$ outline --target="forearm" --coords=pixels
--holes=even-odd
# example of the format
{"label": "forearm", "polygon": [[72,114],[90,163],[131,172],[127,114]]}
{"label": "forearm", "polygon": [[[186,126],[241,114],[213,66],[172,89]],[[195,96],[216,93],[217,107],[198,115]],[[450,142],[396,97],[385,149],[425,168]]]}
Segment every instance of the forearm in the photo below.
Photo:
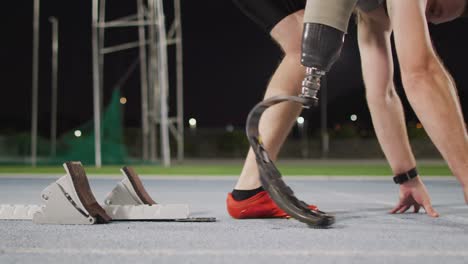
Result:
{"label": "forearm", "polygon": [[[391,32],[390,24],[385,21],[375,21],[365,16],[361,15],[358,24],[358,39],[361,56],[364,83],[366,87],[367,100],[376,134],[383,151],[391,167],[394,174],[404,173],[415,166],[415,160],[410,147],[405,124],[404,113],[400,99],[394,89],[393,80],[393,63],[390,38]],[[377,12],[378,17],[382,17]]]}

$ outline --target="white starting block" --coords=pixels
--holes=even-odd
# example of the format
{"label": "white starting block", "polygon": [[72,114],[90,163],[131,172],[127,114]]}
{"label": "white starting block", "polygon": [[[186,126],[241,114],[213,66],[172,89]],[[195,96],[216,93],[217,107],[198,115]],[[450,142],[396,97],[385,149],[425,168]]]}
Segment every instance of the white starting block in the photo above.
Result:
{"label": "white starting block", "polygon": [[106,223],[112,220],[106,213],[102,207],[98,204],[90,188],[88,180],[84,170],[80,162],[68,162],[63,165],[67,174],[44,189],[41,194],[41,198],[45,204],[40,211],[36,212],[33,216],[33,222],[39,224],[85,224]]}
{"label": "white starting block", "polygon": [[0,205],[0,219],[5,220],[31,220],[35,223],[40,224],[92,224],[100,222],[109,222],[111,219],[99,205],[96,201],[90,189],[87,178],[80,162],[68,162],[63,165],[67,174],[45,188],[41,193],[41,198],[44,203],[42,206],[36,205]]}
{"label": "white starting block", "polygon": [[185,204],[157,204],[146,191],[140,179],[131,167],[125,167],[121,169],[125,177],[106,197],[102,206],[97,202],[90,188],[86,174],[80,162],[68,162],[63,165],[67,174],[51,184],[42,191],[41,198],[44,202],[44,206],[30,205],[0,205],[0,220],[31,220],[38,224],[86,224],[107,223],[111,221],[168,221],[191,222],[214,222],[216,218],[190,218],[189,206]]}
{"label": "white starting block", "polygon": [[147,192],[138,176],[132,168],[128,167],[121,168],[121,171],[125,177],[122,181],[118,183],[105,199],[103,207],[107,214],[110,215],[113,220],[138,220],[142,221],[161,220],[168,220],[185,219],[189,217],[189,206],[186,204],[165,204],[167,205],[158,204],[153,200]]}
{"label": "white starting block", "polygon": [[135,172],[131,167],[125,167],[120,170],[124,176],[124,179],[118,183],[114,188],[107,196],[104,201],[104,205],[140,205],[144,204],[151,205],[157,204],[150,196],[147,192],[138,176]]}

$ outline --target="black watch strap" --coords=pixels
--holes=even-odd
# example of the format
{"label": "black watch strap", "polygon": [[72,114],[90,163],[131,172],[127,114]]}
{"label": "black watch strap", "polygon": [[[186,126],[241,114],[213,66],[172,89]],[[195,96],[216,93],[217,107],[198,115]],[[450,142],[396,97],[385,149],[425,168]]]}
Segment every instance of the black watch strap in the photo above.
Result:
{"label": "black watch strap", "polygon": [[393,177],[395,184],[401,184],[414,178],[418,176],[418,172],[416,168],[414,168],[404,173],[400,174],[397,175]]}

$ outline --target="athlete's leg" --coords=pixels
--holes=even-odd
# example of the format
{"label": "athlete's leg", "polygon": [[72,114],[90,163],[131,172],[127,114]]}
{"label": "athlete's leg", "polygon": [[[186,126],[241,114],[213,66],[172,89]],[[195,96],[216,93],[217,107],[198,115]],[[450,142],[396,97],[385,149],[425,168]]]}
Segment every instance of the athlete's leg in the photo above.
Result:
{"label": "athlete's leg", "polygon": [[[266,151],[272,161],[276,160],[278,152],[301,109],[301,105],[296,105],[291,101],[298,101],[308,105],[315,103],[318,99],[317,94],[320,87],[320,78],[328,71],[339,56],[343,43],[348,21],[357,0],[339,0],[335,2],[326,4],[320,0],[308,0],[304,12],[297,12],[286,17],[277,23],[271,34],[285,52],[285,57],[280,65],[269,86],[263,103],[269,109],[265,112],[261,105],[253,109],[250,116],[254,113],[258,116],[248,120],[247,128],[250,142],[254,148],[256,156],[261,155],[256,147]],[[259,160],[257,165],[252,151],[250,151],[246,164],[235,190],[229,195],[227,200],[229,213],[234,217],[241,218],[247,218],[245,211],[251,210],[250,216],[258,216],[258,211],[264,212],[263,206],[240,207],[233,199],[239,200],[243,188],[251,189],[261,184],[259,177],[276,204],[293,217],[311,226],[326,226],[334,223],[334,217],[319,211],[313,206],[309,206],[296,198],[290,188],[281,180],[281,176],[271,162],[263,163]],[[278,95],[291,96],[284,105],[269,104],[278,100]],[[273,213],[261,215],[263,217],[276,216],[275,210],[267,210]],[[263,136],[261,142],[257,147],[259,133]],[[251,178],[250,172],[256,171],[255,178]],[[252,201],[257,201],[256,196],[251,196]],[[273,96],[277,99],[267,100]],[[300,65],[307,66],[306,70]],[[263,116],[261,121],[259,115]]]}
{"label": "athlete's leg", "polygon": [[[280,46],[284,52],[284,57],[274,74],[266,90],[265,99],[277,95],[298,95],[301,90],[301,82],[304,76],[304,69],[300,63],[301,41],[303,26],[303,9],[284,18],[272,29],[271,34],[273,38]],[[272,160],[276,160],[279,151],[283,143],[301,110],[301,106],[293,103],[284,103],[273,107],[264,114],[260,123],[260,132],[265,146]],[[235,188],[239,190],[248,190],[257,188],[261,186],[257,166],[253,152],[249,150],[242,172]]]}
{"label": "athlete's leg", "polygon": [[[304,12],[303,19],[295,22],[300,26],[280,28],[272,34],[285,51],[286,55],[277,73],[289,69],[291,77],[277,74],[280,78],[274,80],[280,87],[270,86],[265,101],[257,105],[251,112],[247,121],[247,134],[256,157],[262,184],[276,204],[287,213],[296,219],[311,226],[327,226],[334,223],[334,217],[323,212],[314,210],[296,197],[293,192],[281,178],[281,175],[274,166],[271,158],[275,159],[282,144],[301,108],[290,104],[283,105],[283,108],[274,108],[276,112],[270,108],[276,106],[280,102],[297,102],[309,106],[314,105],[318,100],[317,93],[320,88],[320,80],[330,69],[339,56],[343,43],[348,21],[357,0],[340,0],[334,1],[308,0]],[[308,68],[302,70],[303,74],[297,75],[301,68],[296,69],[299,58],[302,65]],[[242,192],[237,189],[232,192],[233,199],[241,195],[234,195]],[[293,93],[301,86],[301,94],[294,97]],[[228,195],[228,211],[234,216],[230,209],[231,197]],[[236,205],[236,212],[242,211]],[[266,109],[270,110],[265,117]],[[267,138],[263,137],[268,130]],[[302,36],[295,39],[295,35]],[[295,76],[299,77],[295,83]],[[243,182],[238,183],[239,188]],[[259,135],[263,135],[260,141]],[[326,24],[328,21],[331,25]],[[296,42],[290,41],[300,40]]]}

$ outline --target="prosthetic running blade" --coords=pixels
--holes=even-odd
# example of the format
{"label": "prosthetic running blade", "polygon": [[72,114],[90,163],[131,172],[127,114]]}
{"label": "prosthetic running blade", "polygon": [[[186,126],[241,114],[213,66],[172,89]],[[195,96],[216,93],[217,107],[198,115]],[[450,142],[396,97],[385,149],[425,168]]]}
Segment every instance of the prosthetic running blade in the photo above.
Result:
{"label": "prosthetic running blade", "polygon": [[274,105],[288,101],[299,103],[306,107],[315,105],[316,101],[312,98],[293,96],[276,96],[261,102],[252,109],[248,116],[246,130],[248,139],[256,156],[257,165],[259,169],[260,177],[263,186],[278,206],[292,217],[312,227],[320,227],[324,228],[333,224],[335,220],[334,216],[318,210],[313,210],[309,209],[307,204],[296,197],[293,191],[283,180],[281,174],[270,158],[261,141],[259,130],[259,125],[260,119],[265,110]]}

